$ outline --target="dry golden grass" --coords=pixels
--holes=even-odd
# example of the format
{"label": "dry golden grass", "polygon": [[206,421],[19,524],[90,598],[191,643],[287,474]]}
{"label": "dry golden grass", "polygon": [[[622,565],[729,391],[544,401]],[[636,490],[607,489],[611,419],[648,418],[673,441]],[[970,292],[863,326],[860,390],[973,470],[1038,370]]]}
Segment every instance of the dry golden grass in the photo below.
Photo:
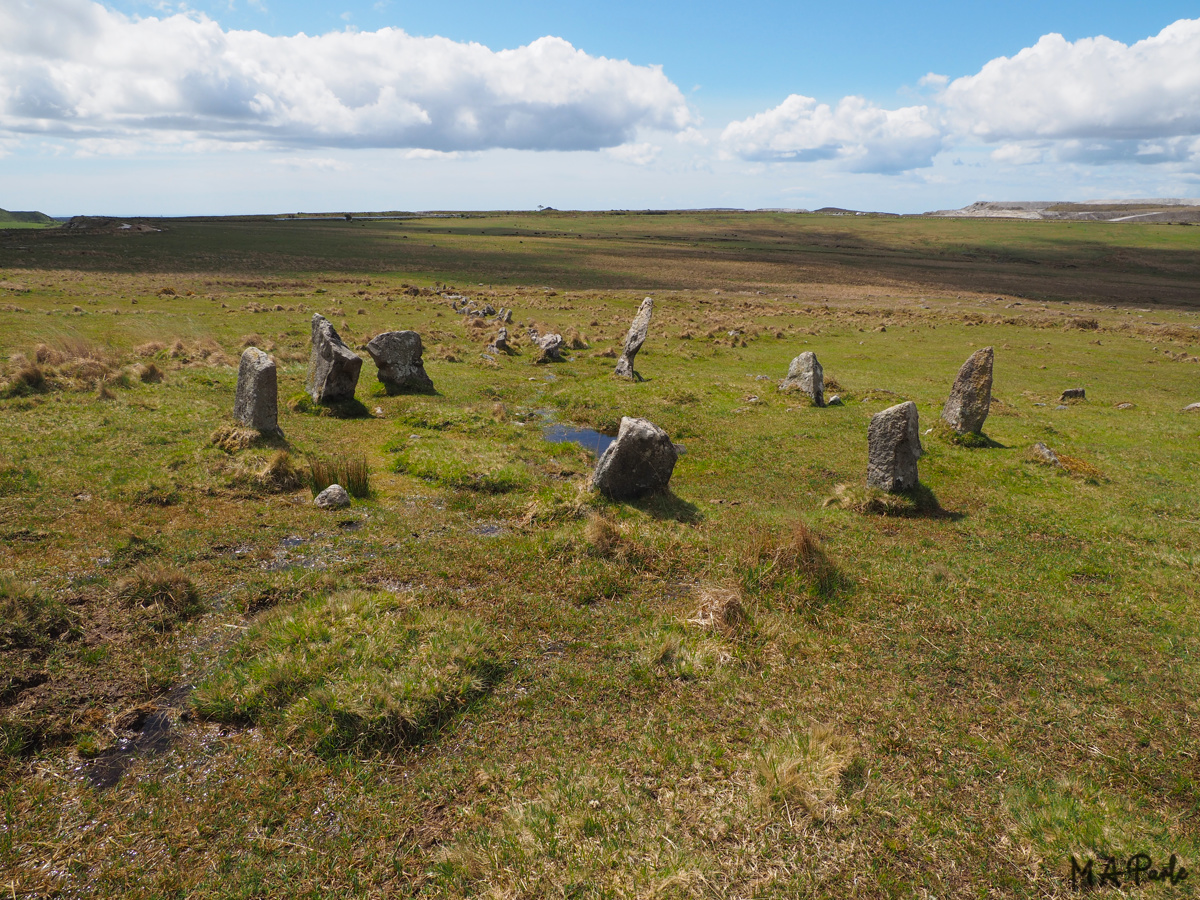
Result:
{"label": "dry golden grass", "polygon": [[822,823],[836,819],[841,811],[837,803],[841,776],[853,760],[854,743],[828,726],[816,725],[803,731],[791,733],[766,747],[755,763],[757,798],[764,807],[782,810],[791,824],[796,816],[806,816]]}

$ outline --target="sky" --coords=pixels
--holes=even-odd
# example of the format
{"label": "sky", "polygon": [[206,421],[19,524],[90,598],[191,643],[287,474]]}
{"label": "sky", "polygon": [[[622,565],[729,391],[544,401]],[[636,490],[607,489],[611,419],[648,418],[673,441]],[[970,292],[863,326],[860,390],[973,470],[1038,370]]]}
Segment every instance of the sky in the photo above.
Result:
{"label": "sky", "polygon": [[0,209],[38,209],[53,215],[167,215],[442,209],[820,208],[826,205],[901,213],[960,207],[979,200],[1070,200],[1200,196],[1200,8],[1182,2],[881,2],[609,2],[604,4],[315,0],[0,0]]}

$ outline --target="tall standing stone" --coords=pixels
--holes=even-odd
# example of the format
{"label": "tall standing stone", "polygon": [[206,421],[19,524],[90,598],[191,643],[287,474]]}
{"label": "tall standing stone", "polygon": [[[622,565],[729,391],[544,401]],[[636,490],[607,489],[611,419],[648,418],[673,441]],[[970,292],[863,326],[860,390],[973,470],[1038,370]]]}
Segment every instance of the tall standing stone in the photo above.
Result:
{"label": "tall standing stone", "polygon": [[994,354],[992,346],[974,352],[961,367],[940,417],[959,434],[980,433],[990,410]]}
{"label": "tall standing stone", "polygon": [[875,414],[870,421],[868,429],[869,455],[867,485],[892,493],[909,490],[918,485],[917,461],[923,453],[919,437],[918,411],[914,402],[908,401]]}
{"label": "tall standing stone", "polygon": [[678,456],[677,451],[666,432],[645,419],[623,416],[617,438],[599,458],[592,479],[593,488],[611,498],[618,500],[637,498],[667,488]]}
{"label": "tall standing stone", "polygon": [[634,369],[634,359],[646,339],[653,310],[653,301],[652,297],[646,297],[643,301],[626,337],[622,354],[615,368],[615,375],[637,381],[642,380]]}
{"label": "tall standing stone", "polygon": [[807,395],[817,407],[825,407],[823,369],[813,351],[805,351],[792,360],[786,377],[778,388],[783,391],[792,391],[797,390]]}
{"label": "tall standing stone", "polygon": [[233,417],[239,422],[263,433],[275,433],[279,431],[277,402],[277,370],[275,361],[266,353],[256,347],[247,347],[240,359]]}
{"label": "tall standing stone", "polygon": [[321,314],[314,314],[312,321],[312,345],[306,390],[316,403],[335,403],[353,399],[363,360],[347,347],[331,324]]}
{"label": "tall standing stone", "polygon": [[367,345],[367,350],[378,368],[378,378],[388,394],[407,392],[434,393],[434,386],[423,366],[423,348],[420,336],[416,331],[393,331],[377,335]]}

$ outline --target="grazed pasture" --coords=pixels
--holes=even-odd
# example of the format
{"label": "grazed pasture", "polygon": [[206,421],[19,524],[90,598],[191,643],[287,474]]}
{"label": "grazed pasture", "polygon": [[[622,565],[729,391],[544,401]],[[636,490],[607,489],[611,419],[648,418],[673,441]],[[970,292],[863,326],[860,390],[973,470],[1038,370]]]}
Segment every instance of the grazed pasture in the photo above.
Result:
{"label": "grazed pasture", "polygon": [[[1200,231],[1192,227],[735,214],[546,214],[386,220],[145,220],[162,232],[0,231],[0,571],[1,887],[17,896],[486,896],[505,897],[1054,896],[1070,894],[1070,858],[1137,854],[1198,866],[1197,472],[1200,384]],[[869,415],[908,398],[932,428],[961,361],[983,345],[997,351],[989,447],[970,448],[925,434],[924,495],[879,514],[853,509],[864,478]],[[384,329],[420,330],[436,396],[386,396],[365,363],[357,415],[335,416],[300,401],[311,314],[323,313],[356,350]],[[590,453],[541,439],[548,420],[613,432],[623,414],[649,417],[685,447],[667,496],[610,504],[586,490]],[[251,442],[229,427],[238,354],[253,343],[279,360],[283,440]],[[775,391],[792,356],[814,349],[846,405],[818,411]],[[366,465],[368,495],[340,514],[312,509],[311,476]],[[647,293],[657,302],[636,385],[609,377],[626,327]],[[514,309],[515,355],[485,358],[494,327],[455,314],[451,293]],[[574,338],[568,362],[535,367],[525,326]],[[1071,463],[1055,470],[1028,460],[1034,441],[1050,444]],[[1192,896],[1192,880],[1135,889],[1157,896]],[[1066,387],[1086,387],[1086,403],[1058,404]]]}

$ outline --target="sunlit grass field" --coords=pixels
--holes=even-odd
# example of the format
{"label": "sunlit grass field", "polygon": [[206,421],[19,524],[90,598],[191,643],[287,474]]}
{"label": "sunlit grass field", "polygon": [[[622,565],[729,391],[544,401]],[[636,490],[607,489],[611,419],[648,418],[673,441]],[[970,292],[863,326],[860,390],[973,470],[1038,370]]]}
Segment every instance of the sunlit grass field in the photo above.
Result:
{"label": "sunlit grass field", "polygon": [[[0,887],[16,896],[837,897],[1067,896],[1072,862],[1118,856],[1123,886],[1153,896],[1194,896],[1196,880],[1133,887],[1125,861],[1144,852],[1155,865],[1200,866],[1198,735],[1200,413],[1181,410],[1200,399],[1200,228],[741,214],[549,214],[376,220],[173,220],[148,233],[0,233],[0,798]],[[590,492],[591,452],[542,437],[550,422],[614,433],[623,415],[648,417],[684,448],[667,493],[627,504]],[[918,403],[924,446],[921,501],[875,513],[837,499],[864,493],[869,416],[904,399]],[[354,411],[301,404],[312,313],[322,312],[365,360]],[[997,354],[988,447],[953,444],[934,426],[960,364],[984,345]],[[254,344],[279,361],[281,440],[254,440],[231,427],[237,357]],[[363,346],[377,332],[419,330],[435,396],[386,396]],[[813,349],[843,404],[818,410],[776,390],[792,357]],[[611,377],[625,331],[644,295],[656,305],[636,384]],[[368,481],[346,511],[313,508],[314,476],[365,463]],[[513,309],[514,355],[485,353],[497,327],[452,310],[452,295]],[[578,338],[564,362],[535,366],[527,326]],[[1030,460],[1031,444],[1043,441],[1072,464],[1055,469]],[[1071,387],[1086,388],[1086,402],[1058,402]]]}

